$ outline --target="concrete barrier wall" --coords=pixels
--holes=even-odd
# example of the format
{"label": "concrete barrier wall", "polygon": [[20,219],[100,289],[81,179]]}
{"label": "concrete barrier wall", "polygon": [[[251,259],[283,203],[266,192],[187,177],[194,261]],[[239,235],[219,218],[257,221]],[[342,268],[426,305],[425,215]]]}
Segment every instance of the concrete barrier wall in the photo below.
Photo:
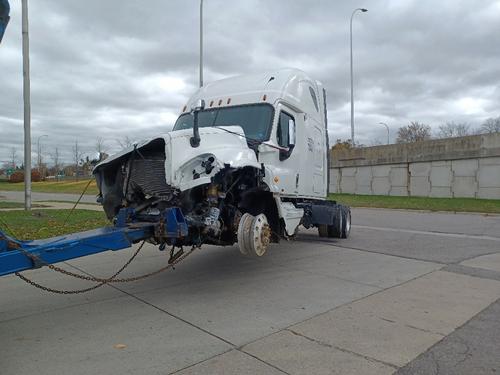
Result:
{"label": "concrete barrier wall", "polygon": [[468,197],[500,199],[500,133],[496,133],[489,135],[473,136],[425,142],[419,144],[381,146],[352,150],[333,151],[331,157],[330,192],[376,195],[449,197]]}

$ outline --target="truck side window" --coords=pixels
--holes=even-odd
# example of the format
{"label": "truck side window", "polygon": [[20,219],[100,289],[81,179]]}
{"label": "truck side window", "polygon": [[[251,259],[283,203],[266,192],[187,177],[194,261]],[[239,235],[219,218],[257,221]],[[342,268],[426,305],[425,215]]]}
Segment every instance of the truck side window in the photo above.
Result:
{"label": "truck side window", "polygon": [[279,158],[281,161],[285,160],[290,157],[293,150],[294,146],[290,144],[289,124],[290,120],[295,121],[293,117],[287,113],[282,111],[280,113],[277,130],[277,142],[279,146],[289,149],[287,150],[280,150],[279,154]]}
{"label": "truck side window", "polygon": [[309,90],[311,95],[312,100],[317,111],[319,112],[319,107],[317,98],[313,88],[309,86]]}
{"label": "truck side window", "polygon": [[278,121],[277,137],[277,141],[280,146],[284,147],[288,147],[289,145],[289,120],[294,120],[294,118],[290,115],[284,112],[280,112],[279,123]]}

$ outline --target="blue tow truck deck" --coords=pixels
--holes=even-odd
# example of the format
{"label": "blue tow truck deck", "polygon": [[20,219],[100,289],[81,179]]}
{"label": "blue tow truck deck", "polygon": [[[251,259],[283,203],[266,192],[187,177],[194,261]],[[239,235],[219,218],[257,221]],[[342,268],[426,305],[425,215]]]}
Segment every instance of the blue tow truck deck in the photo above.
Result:
{"label": "blue tow truck deck", "polygon": [[59,236],[42,240],[22,241],[15,239],[0,231],[0,276],[6,275],[26,270],[38,268],[46,265],[69,260],[110,250],[115,251],[129,248],[135,243],[155,237],[168,240],[171,244],[175,244],[175,240],[186,236],[188,232],[187,224],[181,211],[176,207],[166,209],[157,222],[142,222],[137,220],[133,209],[127,208],[120,209],[113,226],[82,232]]}

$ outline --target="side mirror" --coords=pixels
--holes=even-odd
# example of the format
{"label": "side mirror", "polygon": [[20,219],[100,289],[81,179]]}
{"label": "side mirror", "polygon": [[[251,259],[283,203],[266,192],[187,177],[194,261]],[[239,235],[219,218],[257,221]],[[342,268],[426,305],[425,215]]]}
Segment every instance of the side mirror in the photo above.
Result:
{"label": "side mirror", "polygon": [[289,119],[288,124],[288,128],[289,140],[288,142],[289,146],[294,146],[296,141],[296,130],[295,123],[293,119]]}
{"label": "side mirror", "polygon": [[198,121],[198,115],[200,111],[204,110],[205,106],[205,101],[202,99],[198,99],[194,105],[192,106],[191,111],[193,114],[193,135],[190,139],[190,143],[193,148],[198,147],[200,143],[201,138],[200,140]]}
{"label": "side mirror", "polygon": [[191,112],[193,113],[201,111],[205,109],[205,101],[202,99],[198,99],[193,105],[191,108]]}

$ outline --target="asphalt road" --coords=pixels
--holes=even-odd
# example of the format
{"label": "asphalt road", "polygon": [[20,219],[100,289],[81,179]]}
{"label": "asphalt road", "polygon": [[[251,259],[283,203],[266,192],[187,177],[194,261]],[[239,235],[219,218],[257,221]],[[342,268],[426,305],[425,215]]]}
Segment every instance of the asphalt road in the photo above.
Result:
{"label": "asphalt road", "polygon": [[[221,248],[205,246],[173,270],[136,283],[106,285],[85,295],[54,295],[35,289],[13,276],[2,277],[0,287],[0,374],[13,374],[357,374],[496,374],[500,372],[500,216],[428,213],[385,210],[353,209],[353,232],[348,240],[323,240],[313,231],[301,231],[296,241],[273,245],[265,257],[255,260],[240,256],[236,247]],[[131,256],[131,250],[88,257],[62,264],[68,269],[100,276],[110,276]],[[150,272],[164,265],[168,256],[147,245],[123,275],[128,276]],[[54,288],[76,289],[88,286],[87,282],[72,279],[44,269],[24,273],[37,281]]]}

